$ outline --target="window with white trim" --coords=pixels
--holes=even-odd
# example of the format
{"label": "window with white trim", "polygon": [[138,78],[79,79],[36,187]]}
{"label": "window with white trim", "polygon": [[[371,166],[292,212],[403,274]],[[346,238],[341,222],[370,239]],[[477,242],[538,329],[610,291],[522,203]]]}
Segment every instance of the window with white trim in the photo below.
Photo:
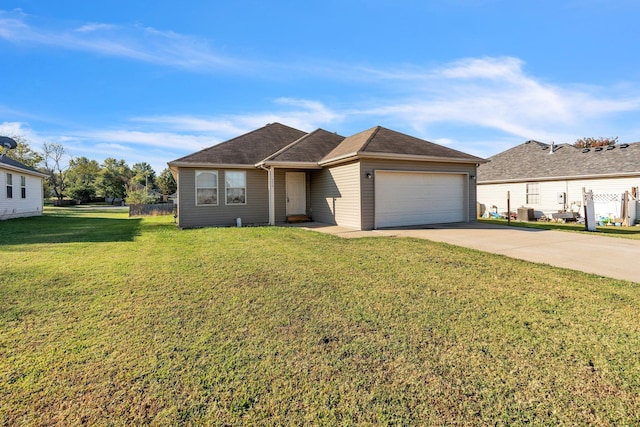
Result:
{"label": "window with white trim", "polygon": [[218,205],[218,172],[210,170],[206,171],[202,170],[200,171],[196,171],[196,205]]}
{"label": "window with white trim", "polygon": [[225,179],[226,201],[226,205],[241,204],[246,204],[246,171],[225,171]]}
{"label": "window with white trim", "polygon": [[526,204],[539,204],[540,202],[540,198],[539,183],[527,183],[526,186]]}
{"label": "window with white trim", "polygon": [[26,178],[25,176],[21,176],[21,198],[24,199],[26,198]]}
{"label": "window with white trim", "polygon": [[6,196],[8,199],[12,198],[13,194],[12,174],[10,173],[6,173]]}

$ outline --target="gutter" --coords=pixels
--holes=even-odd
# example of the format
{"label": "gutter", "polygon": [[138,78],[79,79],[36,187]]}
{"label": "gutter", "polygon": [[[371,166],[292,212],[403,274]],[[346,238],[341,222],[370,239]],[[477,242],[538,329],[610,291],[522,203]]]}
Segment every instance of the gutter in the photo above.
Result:
{"label": "gutter", "polygon": [[369,153],[355,152],[319,162],[319,166],[328,166],[352,160],[363,159],[401,160],[410,161],[417,161],[426,162],[424,161],[443,163],[476,164],[487,163],[490,161],[481,158],[465,159],[434,156],[425,156],[405,154],[381,153]]}
{"label": "gutter", "polygon": [[581,175],[569,176],[547,177],[531,177],[494,180],[478,180],[477,185],[497,184],[515,183],[536,182],[559,181],[593,180],[598,179],[620,178],[635,177],[640,176],[640,172],[627,172],[625,173],[602,174],[596,175]]}

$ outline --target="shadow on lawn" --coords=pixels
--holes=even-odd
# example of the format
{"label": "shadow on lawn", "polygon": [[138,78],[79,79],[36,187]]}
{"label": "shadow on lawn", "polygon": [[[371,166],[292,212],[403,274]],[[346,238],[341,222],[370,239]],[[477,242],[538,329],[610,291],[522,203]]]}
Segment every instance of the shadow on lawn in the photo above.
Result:
{"label": "shadow on lawn", "polygon": [[21,218],[4,221],[0,221],[0,246],[23,244],[83,242],[112,242],[133,241],[135,237],[139,235],[141,230],[141,219],[88,217],[44,215],[39,217]]}

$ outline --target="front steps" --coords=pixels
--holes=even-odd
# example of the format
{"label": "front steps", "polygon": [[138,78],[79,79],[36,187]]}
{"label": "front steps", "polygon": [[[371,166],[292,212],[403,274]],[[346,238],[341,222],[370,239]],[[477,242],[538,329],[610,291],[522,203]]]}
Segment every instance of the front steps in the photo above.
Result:
{"label": "front steps", "polygon": [[306,215],[290,215],[286,217],[286,222],[289,223],[294,223],[309,222],[312,220]]}

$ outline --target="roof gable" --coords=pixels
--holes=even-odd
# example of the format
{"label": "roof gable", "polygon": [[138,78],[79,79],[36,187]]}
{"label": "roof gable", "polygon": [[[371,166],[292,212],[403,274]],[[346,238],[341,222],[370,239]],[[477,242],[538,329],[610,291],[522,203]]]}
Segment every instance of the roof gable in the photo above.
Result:
{"label": "roof gable", "polygon": [[531,140],[490,157],[488,162],[479,167],[477,173],[479,182],[495,181],[511,181],[579,177],[586,177],[591,176],[640,173],[640,143],[623,144],[587,149],[580,149],[568,144],[555,145],[552,152],[551,145]]}
{"label": "roof gable", "polygon": [[467,163],[483,163],[484,159],[379,126],[358,133],[346,138],[340,135],[322,129],[318,129],[308,134],[302,131],[277,123],[273,123],[251,132],[170,162],[169,167],[213,165],[226,165],[249,166],[268,165],[300,167],[321,167],[325,165],[339,163],[357,157],[371,157],[403,160],[434,161],[443,161]]}
{"label": "roof gable", "polygon": [[318,162],[343,141],[346,137],[322,129],[318,129],[306,135],[305,135],[288,146],[270,156],[263,161],[267,162],[271,161],[276,162]]}
{"label": "roof gable", "polygon": [[187,163],[200,164],[204,163],[219,164],[240,164],[253,165],[264,159],[302,137],[307,133],[276,122],[232,139],[175,160],[169,163]]}
{"label": "roof gable", "polygon": [[474,162],[483,162],[483,159],[415,137],[385,128],[380,126],[376,126],[347,138],[323,159],[323,163],[351,156],[371,154],[381,154],[452,159]]}

